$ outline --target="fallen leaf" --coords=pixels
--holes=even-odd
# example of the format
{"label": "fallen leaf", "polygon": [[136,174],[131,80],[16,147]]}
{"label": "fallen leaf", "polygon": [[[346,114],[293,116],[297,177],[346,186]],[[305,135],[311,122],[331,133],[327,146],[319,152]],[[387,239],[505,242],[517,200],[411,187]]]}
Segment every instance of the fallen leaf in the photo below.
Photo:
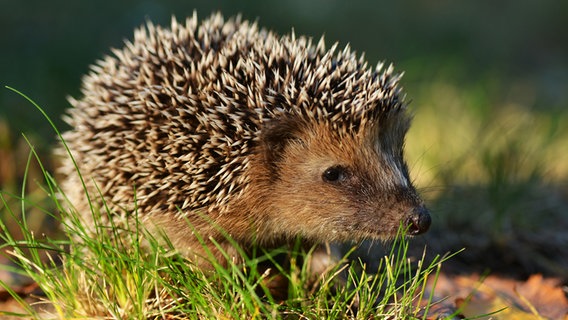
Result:
{"label": "fallen leaf", "polygon": [[531,275],[526,282],[517,284],[515,288],[515,291],[520,300],[530,309],[535,309],[542,316],[552,319],[568,319],[568,300],[557,279],[544,279],[541,274]]}
{"label": "fallen leaf", "polygon": [[557,279],[545,279],[540,275],[533,275],[525,282],[494,276],[483,278],[478,275],[462,276],[448,276],[441,273],[433,289],[434,281],[431,279],[426,296],[433,295],[433,301],[439,301],[445,309],[452,310],[468,318],[485,319],[563,319],[568,320],[568,300]]}

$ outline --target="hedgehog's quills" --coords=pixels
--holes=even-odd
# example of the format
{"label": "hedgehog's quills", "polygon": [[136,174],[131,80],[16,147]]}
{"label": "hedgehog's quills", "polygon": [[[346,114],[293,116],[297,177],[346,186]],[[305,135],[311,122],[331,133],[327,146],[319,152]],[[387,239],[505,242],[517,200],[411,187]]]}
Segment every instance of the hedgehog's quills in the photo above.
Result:
{"label": "hedgehog's quills", "polygon": [[[202,246],[196,239],[188,222],[206,239],[216,239],[231,255],[236,253],[217,227],[224,230],[245,249],[255,246],[274,247],[284,245],[300,236],[307,245],[332,241],[358,241],[364,239],[386,239],[394,236],[401,223],[408,225],[410,235],[426,232],[431,218],[411,183],[403,155],[404,138],[410,122],[398,83],[399,76],[381,64],[372,69],[348,47],[338,51],[336,44],[326,51],[323,38],[315,44],[310,39],[292,34],[280,37],[238,17],[225,21],[219,13],[200,23],[195,15],[182,24],[173,19],[170,30],[149,24],[135,32],[134,40],[96,64],[83,81],[83,98],[73,101],[66,120],[74,129],[64,134],[96,206],[103,206],[97,199],[98,187],[109,209],[118,216],[135,208],[145,225],[168,235],[175,245],[198,263],[204,254]],[[72,161],[67,156],[60,171],[66,178],[62,187],[76,209],[87,218],[92,213]]]}

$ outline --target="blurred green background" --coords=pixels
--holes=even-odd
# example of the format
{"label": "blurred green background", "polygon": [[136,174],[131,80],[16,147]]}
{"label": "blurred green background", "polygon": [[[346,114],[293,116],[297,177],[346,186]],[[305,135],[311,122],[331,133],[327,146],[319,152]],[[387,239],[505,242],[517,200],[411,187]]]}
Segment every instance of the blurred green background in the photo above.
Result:
{"label": "blurred green background", "polygon": [[[282,34],[292,31],[318,38],[324,33],[328,46],[337,41],[365,54],[371,65],[380,61],[393,62],[397,70],[406,72],[402,81],[416,118],[407,140],[407,155],[412,174],[433,210],[434,224],[430,234],[417,240],[420,245],[428,244],[436,253],[467,248],[456,260],[464,266],[473,266],[520,275],[542,272],[568,278],[568,201],[568,1],[451,1],[447,0],[363,1],[316,0],[270,1],[29,1],[5,1],[0,4],[0,85],[13,87],[27,94],[46,110],[59,128],[66,129],[59,117],[68,106],[66,95],[79,96],[81,76],[88,72],[90,65],[132,37],[133,30],[147,20],[167,25],[173,15],[181,19],[196,10],[200,19],[220,10],[227,16],[241,13],[247,19],[258,20],[260,25]],[[21,132],[30,138],[48,168],[54,166],[49,153],[55,142],[55,133],[28,101],[3,87],[0,91],[0,190],[18,193],[29,152]],[[34,181],[41,183],[41,172],[31,167],[27,191],[31,202],[42,202],[46,195]],[[38,229],[47,228],[38,211],[35,221]],[[0,217],[6,220],[7,210],[0,205]]]}

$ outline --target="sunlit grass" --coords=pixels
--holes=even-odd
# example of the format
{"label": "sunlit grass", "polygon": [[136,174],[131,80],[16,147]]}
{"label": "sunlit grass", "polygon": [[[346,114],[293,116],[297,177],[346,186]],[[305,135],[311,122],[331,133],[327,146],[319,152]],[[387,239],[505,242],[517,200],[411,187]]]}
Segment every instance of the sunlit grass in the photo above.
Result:
{"label": "sunlit grass", "polygon": [[568,149],[565,144],[568,139],[568,112],[540,112],[523,105],[508,103],[489,107],[480,104],[489,103],[486,99],[476,97],[482,94],[473,89],[459,88],[447,83],[434,82],[425,86],[411,105],[415,113],[415,118],[407,139],[407,148],[408,162],[415,170],[417,184],[421,187],[439,186],[446,183],[465,184],[487,184],[492,182],[498,174],[495,170],[506,170],[507,177],[513,179],[526,179],[536,174],[550,182],[563,182],[568,176],[568,162],[561,159],[568,159]]}

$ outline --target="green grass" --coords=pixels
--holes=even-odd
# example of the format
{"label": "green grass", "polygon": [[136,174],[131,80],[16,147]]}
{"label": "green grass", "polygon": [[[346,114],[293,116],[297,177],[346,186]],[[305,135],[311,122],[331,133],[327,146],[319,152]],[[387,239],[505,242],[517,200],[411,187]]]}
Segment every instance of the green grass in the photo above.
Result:
{"label": "green grass", "polygon": [[[272,299],[262,287],[266,275],[256,273],[258,263],[280,252],[270,252],[247,258],[243,265],[231,265],[227,268],[214,263],[215,272],[206,274],[169,248],[153,240],[148,247],[140,247],[138,231],[122,232],[119,240],[112,233],[102,232],[95,238],[84,237],[82,241],[72,240],[57,241],[50,239],[37,239],[31,233],[22,241],[14,240],[6,231],[4,223],[0,223],[3,239],[10,248],[13,259],[20,268],[20,272],[32,278],[44,292],[49,303],[46,314],[21,301],[27,313],[21,316],[37,318],[48,316],[59,318],[103,317],[137,319],[176,317],[194,319],[282,318],[287,317],[327,319],[346,318],[366,319],[370,317],[422,318],[431,302],[421,305],[428,276],[436,277],[440,269],[440,259],[427,266],[410,262],[406,255],[407,243],[402,237],[396,242],[390,255],[383,258],[376,274],[360,273],[361,266],[355,262],[345,266],[347,276],[344,285],[338,285],[341,265],[319,278],[316,291],[311,287],[306,263],[295,264],[283,274],[290,280],[289,297],[283,302]],[[81,226],[73,225],[73,238],[89,234]],[[304,260],[309,253],[291,252],[292,261]],[[42,258],[40,251],[48,251],[47,259]],[[353,307],[357,301],[357,312]]]}
{"label": "green grass", "polygon": [[[104,212],[91,208],[95,223],[94,229],[83,225],[80,213],[70,209],[55,180],[42,165],[40,157],[29,143],[31,149],[24,174],[22,191],[19,195],[0,193],[4,216],[0,223],[0,240],[16,267],[3,266],[8,270],[31,278],[41,289],[45,295],[38,307],[20,298],[4,281],[0,283],[22,306],[22,314],[4,313],[8,315],[35,318],[119,318],[123,319],[182,318],[196,319],[291,318],[325,319],[348,318],[367,319],[371,317],[414,318],[425,318],[429,307],[435,302],[425,295],[426,282],[431,276],[435,280],[445,259],[438,256],[426,265],[424,258],[414,262],[408,254],[408,243],[402,233],[393,244],[391,252],[380,260],[378,270],[367,270],[359,260],[342,259],[337,267],[322,275],[314,282],[308,272],[308,263],[311,252],[303,252],[297,248],[288,253],[283,249],[246,256],[242,264],[232,264],[227,268],[212,260],[214,272],[204,272],[180,255],[166,242],[158,241],[139,224],[134,213],[127,230],[102,224]],[[273,298],[263,284],[270,275],[259,273],[257,266],[268,260],[274,262],[275,266],[288,281],[288,296],[283,301]],[[59,221],[63,231],[63,237],[57,238],[37,234],[30,228],[26,213],[31,208],[41,211]],[[36,181],[46,195],[47,203],[45,207],[29,201],[25,193],[28,170],[35,161],[42,174],[42,181]],[[275,263],[275,255],[284,253],[289,255],[291,266],[286,268]],[[99,195],[85,194],[90,199],[96,199]],[[14,235],[14,223],[21,238]],[[48,122],[57,130],[45,113]],[[42,113],[41,108],[31,101]],[[52,212],[60,213],[55,217]]]}

